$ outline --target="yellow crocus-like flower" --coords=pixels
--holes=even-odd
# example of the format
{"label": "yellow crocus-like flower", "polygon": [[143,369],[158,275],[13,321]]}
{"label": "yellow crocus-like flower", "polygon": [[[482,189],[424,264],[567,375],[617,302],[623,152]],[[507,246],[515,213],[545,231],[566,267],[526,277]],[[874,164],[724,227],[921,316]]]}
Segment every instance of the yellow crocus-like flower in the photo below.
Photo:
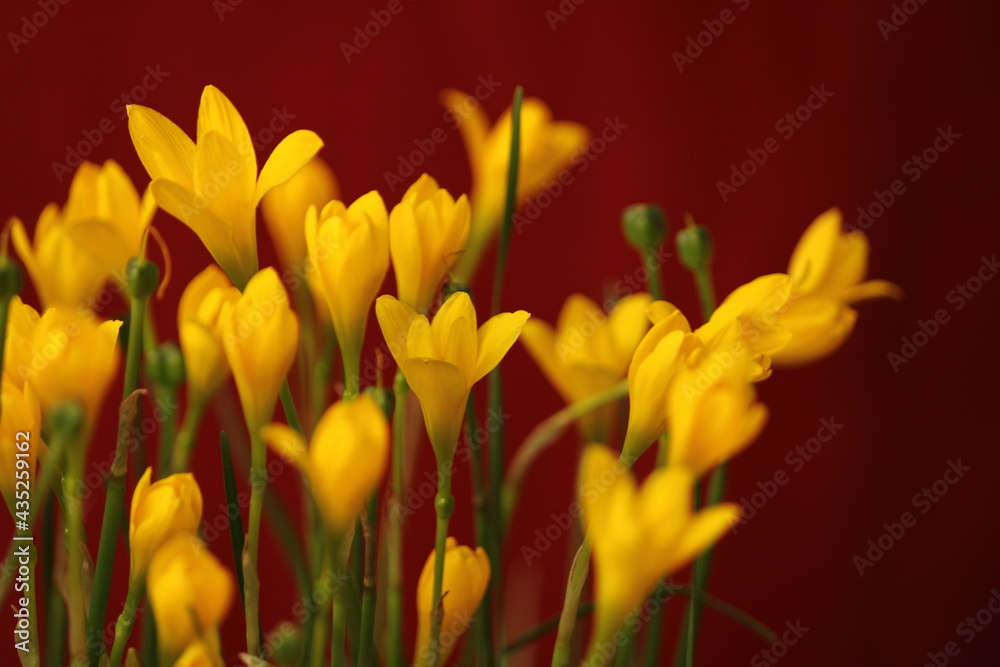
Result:
{"label": "yellow crocus-like flower", "polygon": [[[791,338],[791,332],[779,323],[779,316],[788,306],[793,283],[787,274],[769,274],[758,278],[734,290],[717,308],[707,323],[698,328],[695,333],[709,348],[722,349],[736,345],[735,354],[748,355],[758,360],[758,366],[769,367],[769,362],[762,358],[773,355],[787,345]],[[734,322],[740,326],[734,328]]]}
{"label": "yellow crocus-like flower", "polygon": [[270,235],[275,244],[280,262],[284,268],[289,269],[303,265],[308,255],[305,234],[306,212],[313,206],[320,209],[329,202],[339,197],[339,187],[332,169],[321,157],[315,156],[286,182],[271,189],[261,200],[261,212]]}
{"label": "yellow crocus-like flower", "polygon": [[286,425],[274,423],[263,428],[262,435],[272,449],[300,470],[307,482],[323,520],[333,535],[342,536],[351,530],[365,503],[383,475],[388,464],[389,446],[389,428],[385,415],[374,399],[363,393],[355,399],[337,402],[326,411],[317,425],[308,450],[301,435]]}
{"label": "yellow crocus-like flower", "polygon": [[174,123],[154,110],[135,104],[127,106],[130,134],[140,159],[152,179],[151,190],[159,206],[183,222],[195,232],[236,286],[243,288],[258,269],[255,210],[262,197],[271,189],[287,181],[320,150],[322,142],[314,132],[303,130],[295,131],[280,141],[258,174],[254,143],[244,121],[232,103],[213,85],[204,88],[198,113],[197,142],[193,141]]}
{"label": "yellow crocus-like flower", "polygon": [[223,335],[223,347],[238,390],[246,421],[252,436],[256,436],[262,426],[270,421],[278,395],[296,355],[299,336],[299,320],[289,305],[287,293],[275,269],[270,267],[256,274],[249,282],[239,299],[223,305],[220,318]]}
{"label": "yellow crocus-like flower", "polygon": [[670,440],[668,454],[670,465],[682,465],[700,476],[720,463],[727,460],[747,446],[759,435],[767,420],[767,407],[755,400],[755,391],[750,379],[754,359],[746,355],[736,356],[723,360],[704,354],[699,362],[680,370],[668,392],[665,410],[669,416]]}
{"label": "yellow crocus-like flower", "polygon": [[844,232],[840,210],[834,208],[821,215],[808,227],[794,250],[789,267],[792,284],[792,294],[787,308],[780,313],[779,324],[792,333],[787,345],[773,355],[774,363],[782,365],[804,364],[823,358],[840,347],[854,328],[858,313],[850,305],[865,299],[881,297],[902,298],[902,290],[897,285],[881,280],[864,281],[868,267],[869,243],[861,231]]}
{"label": "yellow crocus-like flower", "polygon": [[130,567],[130,576],[135,586],[143,580],[152,558],[165,543],[178,536],[196,536],[202,515],[203,501],[200,487],[191,473],[178,473],[152,483],[152,468],[147,468],[137,485],[133,494],[129,519]]}
{"label": "yellow crocus-like flower", "polygon": [[40,319],[39,313],[32,307],[24,303],[19,296],[15,295],[11,298],[9,306],[3,369],[3,381],[8,382],[19,388],[23,387],[30,373],[34,356],[32,345],[35,330]]}
{"label": "yellow crocus-like flower", "polygon": [[116,376],[121,356],[116,342],[122,322],[118,321],[99,322],[94,316],[82,314],[76,309],[59,306],[48,309],[40,318],[32,333],[28,358],[21,362],[18,371],[24,380],[31,383],[37,391],[44,412],[63,401],[77,401],[83,410],[86,424],[84,433],[88,435],[97,419],[106,393]]}
{"label": "yellow crocus-like flower", "polygon": [[19,387],[5,379],[2,383],[2,394],[0,394],[0,490],[13,517],[16,507],[16,483],[18,479],[27,480],[35,480],[35,471],[39,453],[45,446],[41,439],[41,408],[36,392],[30,383]]}
{"label": "yellow crocus-like flower", "polygon": [[[468,246],[456,269],[456,281],[469,283],[484,251],[496,232],[504,211],[512,127],[512,113],[509,107],[493,126],[475,98],[457,90],[444,90],[441,96],[442,104],[448,108],[463,137],[473,177],[472,202],[472,224]],[[544,102],[536,98],[525,98],[521,108],[520,163],[517,197],[519,203],[539,192],[569,164],[573,156],[583,148],[589,139],[589,131],[582,125],[572,122],[552,120],[552,113]]]}
{"label": "yellow crocus-like flower", "polygon": [[225,305],[234,303],[240,298],[240,294],[219,267],[213,264],[202,271],[188,284],[181,296],[178,307],[178,333],[185,364],[187,383],[192,405],[202,405],[210,399],[229,375],[229,368],[222,342],[222,330],[220,316]]}
{"label": "yellow crocus-like flower", "polygon": [[[482,546],[474,550],[466,546],[459,546],[454,537],[448,537],[445,549],[442,604],[444,613],[441,627],[440,652],[436,664],[445,664],[462,634],[471,626],[490,579],[490,562]],[[432,610],[435,551],[431,551],[418,580],[416,597],[418,618],[418,626],[414,664],[424,664],[430,633],[430,617]]]}
{"label": "yellow crocus-like flower", "polygon": [[473,385],[497,365],[517,339],[530,315],[523,310],[495,315],[477,329],[476,313],[469,295],[463,292],[456,292],[450,296],[434,317],[433,324],[407,304],[388,295],[380,296],[376,303],[376,314],[389,349],[411,388],[420,400],[426,428],[440,465],[452,459],[460,431],[468,397]]}
{"label": "yellow crocus-like flower", "polygon": [[159,649],[169,656],[178,656],[193,643],[215,637],[218,627],[230,608],[235,588],[233,576],[204,546],[195,536],[177,536],[157,550],[148,569],[147,582],[149,598],[155,618]]}
{"label": "yellow crocus-like flower", "polygon": [[[573,294],[565,301],[554,328],[546,322],[535,319],[528,320],[521,336],[521,341],[547,378],[567,403],[573,403],[596,395],[610,388],[625,375],[638,345],[650,325],[644,311],[652,299],[647,293],[628,295],[620,300],[606,316],[598,304],[583,295]],[[585,415],[580,421],[585,437],[591,441],[606,441],[615,408],[609,404]]]}
{"label": "yellow crocus-like flower", "polygon": [[623,449],[623,458],[631,466],[665,430],[667,417],[664,406],[668,390],[673,379],[688,360],[702,345],[701,340],[691,332],[688,322],[681,312],[666,302],[656,302],[646,311],[655,322],[640,342],[630,363],[628,374],[629,396],[629,418]]}
{"label": "yellow crocus-like flower", "polygon": [[606,641],[619,628],[627,614],[641,602],[658,581],[676,571],[719,539],[738,516],[738,508],[731,504],[714,505],[697,513],[692,513],[692,489],[695,479],[692,473],[683,467],[670,466],[654,471],[639,490],[626,465],[617,459],[609,449],[601,445],[590,445],[584,453],[578,497],[583,508],[583,520],[592,547],[596,573],[596,641]]}
{"label": "yellow crocus-like flower", "polygon": [[[368,313],[388,270],[389,262],[389,233],[388,216],[383,200],[377,192],[372,191],[359,198],[348,207],[338,201],[330,202],[320,210],[311,206],[306,217],[306,239],[310,257],[321,281],[338,342],[342,350],[345,365],[358,364]],[[348,375],[356,374],[357,370],[348,368]]]}
{"label": "yellow crocus-like flower", "polygon": [[197,641],[188,646],[174,664],[173,667],[224,667],[224,662],[221,657],[217,641],[213,636],[205,639]]}
{"label": "yellow crocus-like flower", "polygon": [[401,201],[390,213],[389,240],[399,299],[408,304],[419,312],[427,313],[437,295],[442,282],[458,260],[468,238],[471,212],[467,196],[463,195],[456,200],[429,175],[423,174],[404,194]]}

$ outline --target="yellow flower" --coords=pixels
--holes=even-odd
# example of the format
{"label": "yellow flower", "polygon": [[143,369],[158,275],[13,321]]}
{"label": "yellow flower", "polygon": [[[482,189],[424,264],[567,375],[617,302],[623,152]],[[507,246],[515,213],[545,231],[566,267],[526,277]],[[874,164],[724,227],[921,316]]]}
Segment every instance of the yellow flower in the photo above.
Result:
{"label": "yellow flower", "polygon": [[[448,537],[446,543],[443,583],[443,619],[441,627],[440,653],[436,664],[445,664],[460,637],[472,624],[490,578],[490,561],[481,546],[474,550],[466,546],[459,546],[454,537]],[[418,619],[418,627],[414,663],[423,665],[428,647],[430,631],[430,616],[432,611],[435,551],[431,551],[426,561],[418,582],[416,596]]]}
{"label": "yellow flower", "polygon": [[195,536],[181,536],[173,539],[158,550],[150,563],[147,580],[150,603],[154,614],[160,650],[171,656],[179,655],[192,644],[207,637],[212,637],[230,608],[235,587],[232,575],[204,546]]}
{"label": "yellow flower", "polygon": [[427,313],[437,295],[442,282],[458,260],[468,238],[470,221],[470,209],[467,197],[463,195],[456,200],[429,175],[423,174],[404,194],[400,203],[394,207],[390,215],[389,242],[399,298],[419,312]]}
{"label": "yellow flower", "polygon": [[276,247],[282,266],[288,269],[302,265],[307,257],[305,230],[306,213],[312,205],[320,209],[329,202],[339,197],[339,187],[332,169],[321,157],[315,156],[286,182],[271,189],[261,200],[261,211],[270,235]]}
{"label": "yellow flower", "polygon": [[[0,395],[0,490],[13,517],[16,507],[17,494],[16,485],[17,480],[34,480],[38,453],[46,447],[41,438],[41,409],[36,392],[30,384],[18,387],[5,379],[2,383],[2,395]],[[26,505],[21,509],[27,509]]]}
{"label": "yellow flower", "polygon": [[[644,311],[652,299],[647,293],[628,295],[615,304],[607,317],[596,302],[580,294],[570,295],[561,309],[555,328],[543,321],[532,319],[527,322],[521,337],[521,341],[547,378],[567,403],[574,403],[596,395],[610,388],[625,375],[638,345],[650,325]],[[606,441],[616,406],[609,404],[583,416],[580,421],[585,436],[592,441]]]}
{"label": "yellow flower", "polygon": [[388,216],[383,200],[377,192],[372,191],[359,198],[348,207],[338,201],[329,202],[321,211],[311,206],[306,217],[306,238],[310,257],[322,283],[328,307],[345,360],[356,360],[360,352],[369,311],[388,270],[389,260],[389,243]]}
{"label": "yellow flower", "polygon": [[193,142],[176,124],[154,110],[138,105],[128,105],[129,131],[140,159],[152,179],[151,188],[157,204],[193,230],[236,286],[243,288],[258,268],[255,216],[256,205],[270,189],[287,181],[318,152],[322,145],[320,138],[312,131],[298,130],[284,138],[275,148],[258,175],[254,146],[246,124],[232,103],[215,86],[206,86],[202,94],[197,123],[197,141]]}
{"label": "yellow flower", "polygon": [[224,662],[221,657],[219,650],[218,643],[213,636],[205,639],[196,641],[188,646],[174,664],[173,667],[224,667]]}
{"label": "yellow flower", "polygon": [[32,346],[35,330],[40,319],[38,312],[31,306],[23,303],[19,295],[15,295],[11,300],[9,306],[7,329],[6,333],[3,375],[4,382],[9,382],[19,388],[23,387],[28,377],[34,356]]}
{"label": "yellow flower", "polygon": [[284,424],[273,423],[263,428],[262,435],[275,452],[300,469],[306,480],[326,525],[334,535],[344,535],[352,529],[365,503],[385,472],[389,453],[389,429],[386,417],[373,398],[363,393],[355,399],[337,402],[326,411],[317,425],[308,450],[301,435]]}
{"label": "yellow flower", "polygon": [[717,505],[692,514],[692,491],[694,476],[685,468],[672,466],[655,470],[639,490],[627,467],[602,445],[590,445],[584,455],[578,499],[583,507],[583,520],[593,551],[596,573],[596,636],[608,640],[632,609],[639,605],[658,580],[673,573],[718,540],[738,516],[737,506],[730,504]]}
{"label": "yellow flower", "polygon": [[815,361],[833,352],[841,346],[854,328],[858,312],[850,306],[861,300],[880,297],[902,298],[902,291],[897,285],[881,280],[864,281],[868,267],[869,243],[861,231],[843,232],[840,210],[834,208],[819,216],[807,229],[794,250],[789,267],[792,284],[792,294],[788,307],[780,313],[779,324],[791,332],[791,340],[773,356],[775,364],[794,365]]}
{"label": "yellow flower", "polygon": [[700,339],[691,333],[689,323],[680,311],[666,302],[654,302],[647,311],[655,323],[640,342],[630,363],[628,374],[629,396],[629,419],[623,449],[623,457],[631,466],[665,430],[667,416],[663,406],[672,380],[689,358],[701,345]]}
{"label": "yellow flower", "polygon": [[289,306],[287,293],[275,269],[269,267],[256,274],[249,282],[239,299],[223,305],[220,318],[223,335],[223,347],[238,390],[246,422],[252,436],[256,437],[260,428],[270,420],[280,390],[295,358],[299,336],[299,320]]}
{"label": "yellow flower", "polygon": [[181,296],[178,307],[178,333],[184,360],[189,393],[192,405],[201,405],[210,399],[229,375],[229,368],[222,342],[222,332],[220,316],[225,305],[235,303],[241,296],[221,269],[213,264],[202,271],[188,284]]}
{"label": "yellow flower", "polygon": [[152,483],[152,468],[147,468],[137,485],[133,494],[129,519],[130,567],[130,576],[133,582],[141,582],[154,555],[165,543],[178,536],[196,536],[201,521],[203,504],[201,490],[193,475],[189,473],[174,474]]}
{"label": "yellow flower", "polygon": [[683,465],[699,476],[731,457],[747,446],[757,437],[767,421],[767,407],[755,400],[755,390],[749,379],[754,361],[747,354],[719,360],[705,353],[699,362],[680,371],[669,389],[666,405],[670,428],[669,459],[671,465]]}
{"label": "yellow flower", "polygon": [[37,391],[43,411],[47,411],[60,402],[77,401],[85,414],[85,436],[89,434],[98,417],[106,393],[116,376],[120,361],[120,354],[117,343],[118,334],[122,323],[118,321],[99,322],[93,315],[82,315],[78,310],[60,306],[47,309],[32,332],[29,357],[19,371],[24,380],[32,383]]}
{"label": "yellow flower", "polygon": [[[469,159],[473,181],[471,197],[472,221],[469,244],[457,267],[457,282],[469,284],[485,248],[496,232],[504,211],[512,127],[511,108],[507,109],[492,128],[486,115],[475,98],[457,90],[444,90],[440,99],[459,126]],[[585,145],[589,139],[589,131],[580,124],[564,121],[553,121],[551,110],[538,98],[525,98],[521,110],[520,166],[517,197],[519,203],[543,190]]]}
{"label": "yellow flower", "polygon": [[788,306],[792,286],[790,276],[783,274],[770,274],[757,278],[733,291],[717,308],[707,323],[698,328],[695,333],[709,348],[735,350],[734,354],[749,356],[757,361],[757,367],[769,369],[769,357],[788,344],[791,338],[791,332],[779,323],[779,316]]}
{"label": "yellow flower", "polygon": [[433,323],[406,304],[388,295],[380,296],[376,303],[376,314],[389,349],[411,388],[420,401],[428,434],[440,465],[452,459],[460,431],[468,397],[473,385],[497,365],[517,339],[530,315],[523,310],[495,315],[478,328],[476,314],[468,293],[456,292],[450,296],[434,317]]}

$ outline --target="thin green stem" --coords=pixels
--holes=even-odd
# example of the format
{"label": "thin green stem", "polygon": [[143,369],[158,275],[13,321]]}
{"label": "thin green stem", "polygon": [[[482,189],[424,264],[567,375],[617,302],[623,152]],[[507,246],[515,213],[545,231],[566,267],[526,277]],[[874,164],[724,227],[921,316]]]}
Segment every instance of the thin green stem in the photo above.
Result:
{"label": "thin green stem", "polygon": [[664,298],[663,291],[663,284],[661,263],[656,254],[656,248],[652,247],[648,247],[642,252],[646,267],[649,271],[649,278],[647,282],[647,289],[653,300],[660,300]]}
{"label": "thin green stem", "polygon": [[567,667],[570,663],[571,659],[573,635],[582,593],[589,571],[589,566],[591,551],[591,545],[585,537],[572,563],[568,580],[552,658],[552,667]]}
{"label": "thin green stem", "polygon": [[69,621],[69,646],[72,665],[86,663],[87,651],[87,631],[85,619],[86,614],[83,581],[83,550],[84,546],[82,506],[82,493],[83,451],[79,450],[70,452],[66,473],[63,478],[63,488],[66,501],[66,521],[68,559],[67,580],[67,601]]}
{"label": "thin green stem", "polygon": [[267,481],[266,462],[266,447],[255,428],[250,428],[251,444],[251,457],[250,480],[251,490],[248,523],[247,542],[243,559],[244,571],[246,629],[247,635],[247,652],[254,656],[260,655],[261,642],[259,612],[259,574],[258,561],[261,520]]}
{"label": "thin green stem", "polygon": [[424,663],[426,667],[438,667],[441,654],[440,633],[443,620],[443,601],[442,597],[446,546],[449,522],[453,510],[454,500],[451,494],[452,465],[449,460],[438,465],[439,482],[435,505],[437,515],[435,541],[434,575],[432,593],[432,609],[430,621],[430,634]]}
{"label": "thin green stem", "polygon": [[391,497],[392,509],[390,513],[387,536],[388,562],[388,586],[387,601],[389,642],[388,647],[388,667],[403,667],[405,660],[403,650],[403,599],[402,594],[403,580],[402,539],[404,516],[403,500],[405,483],[404,475],[405,437],[407,403],[409,388],[401,371],[397,371],[394,381],[394,410],[392,422],[393,440],[391,458]]}
{"label": "thin green stem", "polygon": [[114,639],[109,664],[113,667],[120,667],[125,651],[126,645],[134,625],[137,613],[144,594],[145,586],[143,582],[134,580],[130,582],[124,609],[117,619]]}
{"label": "thin green stem", "polygon": [[298,433],[303,434],[302,424],[292,396],[288,380],[286,379],[281,388],[280,393],[280,400],[288,425]]}
{"label": "thin green stem", "polygon": [[344,368],[344,379],[345,387],[343,396],[346,401],[357,397],[360,393],[360,349],[350,349],[342,345],[341,348],[342,359]]}
{"label": "thin green stem", "polygon": [[372,667],[374,663],[374,626],[376,602],[376,569],[379,493],[377,487],[370,496],[366,510],[362,517],[364,545],[364,564],[360,638],[357,662],[358,667]]}
{"label": "thin green stem", "polygon": [[348,589],[341,583],[347,578],[345,558],[341,556],[339,545],[336,540],[331,540],[328,549],[328,562],[333,564],[337,583],[333,593],[332,610],[332,639],[330,667],[344,667],[346,663],[346,644],[348,608],[347,601]]}
{"label": "thin green stem", "polygon": [[[466,429],[470,452],[470,468],[472,483],[472,497],[475,520],[475,531],[477,542],[489,550],[488,555],[490,563],[500,563],[499,554],[493,552],[494,543],[491,537],[490,518],[482,462],[482,443],[479,437],[479,427],[476,412],[474,396],[470,393],[466,408]],[[493,662],[491,609],[491,595],[488,589],[480,604],[476,620],[477,667],[490,667]]]}
{"label": "thin green stem", "polygon": [[58,586],[52,585],[55,580],[54,574],[55,566],[55,504],[46,502],[42,522],[42,580],[48,582],[45,619],[44,627],[47,635],[45,658],[46,667],[57,667],[64,652],[66,634],[65,621],[65,610]]}
{"label": "thin green stem", "polygon": [[164,419],[160,427],[158,452],[157,477],[165,477],[172,469],[172,448],[176,440],[177,429],[176,410],[172,407],[176,404],[178,389],[176,385],[158,384],[153,387],[158,404],[167,406],[167,410],[162,411]]}
{"label": "thin green stem", "polygon": [[171,462],[170,469],[171,473],[179,473],[189,470],[190,461],[194,446],[197,440],[197,433],[207,402],[190,396],[182,423],[174,441],[171,453]]}

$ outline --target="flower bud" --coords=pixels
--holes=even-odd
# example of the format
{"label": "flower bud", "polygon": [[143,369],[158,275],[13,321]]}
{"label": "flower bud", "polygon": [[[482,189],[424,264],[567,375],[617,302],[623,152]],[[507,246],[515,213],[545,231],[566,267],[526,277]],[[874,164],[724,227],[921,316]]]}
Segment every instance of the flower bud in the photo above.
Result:
{"label": "flower bud", "polygon": [[188,535],[194,537],[201,522],[203,501],[201,491],[193,475],[189,473],[178,473],[152,483],[152,468],[147,468],[136,487],[132,499],[129,523],[129,536],[131,555],[131,577],[134,582],[140,581],[145,574],[151,560],[160,547],[174,537]]}
{"label": "flower bud", "polygon": [[126,286],[131,297],[138,299],[145,299],[152,295],[157,289],[159,281],[159,271],[155,263],[138,257],[134,257],[129,260],[125,273],[126,279]]}
{"label": "flower bud", "polygon": [[624,209],[622,216],[622,225],[624,236],[628,243],[641,252],[646,252],[661,245],[666,237],[668,229],[667,221],[660,207],[654,204],[637,204]]}
{"label": "flower bud", "polygon": [[149,352],[146,359],[147,373],[151,381],[155,383],[172,387],[176,387],[183,383],[186,375],[183,355],[179,347],[174,342],[166,342]]}
{"label": "flower bud", "polygon": [[706,270],[711,260],[713,253],[713,245],[710,233],[706,227],[694,224],[692,216],[686,216],[686,226],[676,234],[676,246],[681,263],[691,271],[698,272]]}

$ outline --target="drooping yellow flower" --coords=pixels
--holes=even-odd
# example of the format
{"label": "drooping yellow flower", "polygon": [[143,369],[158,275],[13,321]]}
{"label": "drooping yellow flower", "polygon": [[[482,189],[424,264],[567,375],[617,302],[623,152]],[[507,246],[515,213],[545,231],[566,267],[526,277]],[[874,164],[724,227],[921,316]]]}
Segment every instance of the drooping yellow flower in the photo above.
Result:
{"label": "drooping yellow flower", "polygon": [[[471,626],[490,579],[490,562],[482,546],[474,550],[466,546],[459,546],[454,537],[448,537],[445,549],[442,604],[444,613],[441,627],[440,652],[436,664],[445,664],[462,634]],[[430,634],[430,617],[432,609],[435,552],[431,551],[418,581],[416,597],[418,620],[418,628],[414,658],[414,664],[425,664]]]}
{"label": "drooping yellow flower", "polygon": [[680,310],[662,301],[653,303],[647,311],[655,323],[640,342],[630,363],[628,374],[629,396],[629,418],[623,449],[623,457],[631,466],[665,430],[667,418],[664,405],[668,390],[674,378],[690,357],[701,345],[700,339],[690,332],[690,326]]}
{"label": "drooping yellow flower", "polygon": [[[606,316],[598,304],[583,295],[574,294],[567,298],[559,314],[555,328],[539,319],[528,320],[521,336],[521,341],[547,378],[567,403],[573,403],[596,395],[610,388],[625,375],[638,345],[650,325],[644,311],[652,299],[647,293],[628,295],[620,300]],[[614,405],[608,404],[585,415],[579,422],[588,441],[606,441],[614,412]]]}
{"label": "drooping yellow flower", "polygon": [[20,388],[5,379],[2,383],[2,395],[0,395],[0,490],[13,517],[16,507],[16,481],[21,480],[34,480],[38,454],[45,446],[41,438],[42,433],[41,408],[36,392],[30,383]]}
{"label": "drooping yellow flower", "polygon": [[[459,126],[469,159],[473,181],[471,197],[472,223],[468,246],[456,268],[457,282],[469,284],[484,250],[496,232],[504,211],[512,127],[511,108],[507,109],[493,126],[475,98],[457,90],[444,90],[440,99]],[[552,120],[551,110],[538,98],[525,98],[521,108],[520,165],[517,195],[519,203],[538,193],[564,169],[589,140],[589,131],[578,123]]]}
{"label": "drooping yellow flower", "polygon": [[122,323],[118,321],[99,322],[94,316],[81,314],[78,310],[60,306],[48,309],[40,318],[31,338],[29,357],[18,370],[24,380],[33,384],[37,392],[44,413],[60,402],[77,401],[83,410],[86,425],[84,433],[89,434],[98,417],[106,393],[117,374],[121,356],[117,344],[118,333]]}
{"label": "drooping yellow flower", "polygon": [[156,624],[159,649],[170,656],[178,656],[193,643],[214,637],[218,628],[231,606],[235,585],[232,575],[204,546],[198,538],[191,536],[180,536],[163,545],[155,554],[149,567],[147,579],[148,593]]}
{"label": "drooping yellow flower", "polygon": [[676,571],[719,539],[738,516],[738,508],[731,504],[714,505],[697,513],[692,513],[693,474],[685,468],[670,466],[654,471],[639,490],[627,467],[607,448],[601,445],[590,445],[584,453],[578,498],[583,508],[583,520],[592,547],[596,573],[596,636],[607,641],[622,623],[627,613],[641,603],[657,581]]}
{"label": "drooping yellow flower", "polygon": [[344,356],[345,364],[357,362],[363,342],[365,327],[372,302],[376,297],[387,272],[389,263],[389,245],[388,216],[383,200],[377,192],[372,191],[359,198],[346,208],[339,200],[330,202],[320,210],[311,206],[306,217],[306,237],[310,258],[322,282],[330,315]]}
{"label": "drooping yellow flower", "polygon": [[137,584],[143,580],[152,558],[161,547],[175,537],[196,536],[202,517],[203,500],[200,488],[192,473],[174,474],[154,482],[152,480],[152,468],[147,468],[137,485],[133,494],[129,518],[130,570],[131,580]]}
{"label": "drooping yellow flower", "polygon": [[305,232],[306,213],[313,205],[319,210],[330,201],[339,198],[339,187],[333,171],[322,157],[315,156],[286,182],[271,189],[261,200],[261,212],[270,235],[277,249],[279,259],[283,268],[290,269],[303,265],[308,255]]}
{"label": "drooping yellow flower", "polygon": [[395,206],[390,214],[389,234],[390,248],[399,299],[423,314],[429,311],[443,281],[459,258],[468,238],[471,212],[467,196],[463,195],[456,200],[429,175],[423,174],[404,194],[400,203]]}
{"label": "drooping yellow flower", "polygon": [[478,329],[475,309],[468,294],[457,291],[449,297],[431,321],[408,305],[388,295],[380,296],[376,303],[376,314],[388,347],[409,385],[420,401],[428,434],[440,464],[452,459],[460,431],[468,397],[473,385],[497,365],[517,339],[529,317],[525,310],[499,314],[489,319]]}
{"label": "drooping yellow flower", "polygon": [[256,274],[249,282],[238,300],[223,305],[220,318],[223,335],[223,347],[238,390],[246,421],[252,435],[256,435],[264,424],[270,421],[278,395],[296,355],[299,335],[299,320],[289,305],[287,293],[275,269],[270,267]]}
{"label": "drooping yellow flower", "polygon": [[320,513],[328,529],[335,535],[346,535],[354,525],[365,503],[385,472],[389,453],[389,429],[386,417],[373,398],[363,393],[355,399],[337,402],[326,411],[317,425],[308,450],[302,437],[298,432],[283,424],[273,423],[263,428],[262,435],[272,449],[299,469],[307,481]]}
{"label": "drooping yellow flower", "polygon": [[258,268],[255,216],[256,205],[270,189],[287,181],[320,150],[323,141],[312,131],[297,130],[280,141],[259,173],[252,138],[243,119],[229,100],[213,85],[204,88],[198,113],[197,141],[193,142],[176,124],[154,110],[135,104],[128,106],[129,131],[140,159],[152,179],[151,188],[157,204],[193,230],[236,286],[243,288]]}
{"label": "drooping yellow flower", "polygon": [[897,285],[881,280],[864,281],[868,267],[869,243],[861,231],[844,232],[840,210],[835,208],[821,215],[808,227],[794,250],[789,267],[792,284],[792,293],[788,306],[779,315],[779,324],[791,332],[790,342],[773,355],[774,363],[782,365],[798,365],[821,359],[840,347],[854,328],[858,313],[850,305],[862,300],[881,297],[902,299],[902,290]]}
{"label": "drooping yellow flower", "polygon": [[188,646],[174,664],[173,667],[224,667],[224,662],[220,654],[218,642],[214,636],[194,642]]}
{"label": "drooping yellow flower", "polygon": [[229,366],[222,343],[223,336],[220,316],[225,305],[235,303],[241,296],[221,269],[213,264],[202,271],[188,284],[181,296],[178,307],[178,333],[184,360],[191,405],[202,405],[211,398],[229,375]]}
{"label": "drooping yellow flower", "polygon": [[746,355],[732,357],[728,363],[722,363],[708,355],[703,355],[700,362],[681,369],[668,391],[665,410],[669,416],[670,442],[668,453],[670,464],[684,466],[699,476],[731,457],[747,446],[757,437],[767,421],[768,408],[755,400],[755,389],[749,378],[754,360]]}
{"label": "drooping yellow flower", "polygon": [[39,313],[32,307],[24,303],[19,296],[15,295],[10,299],[6,335],[3,374],[3,380],[10,383],[19,388],[23,387],[29,375],[34,361],[34,354],[32,346],[35,330],[40,319]]}

